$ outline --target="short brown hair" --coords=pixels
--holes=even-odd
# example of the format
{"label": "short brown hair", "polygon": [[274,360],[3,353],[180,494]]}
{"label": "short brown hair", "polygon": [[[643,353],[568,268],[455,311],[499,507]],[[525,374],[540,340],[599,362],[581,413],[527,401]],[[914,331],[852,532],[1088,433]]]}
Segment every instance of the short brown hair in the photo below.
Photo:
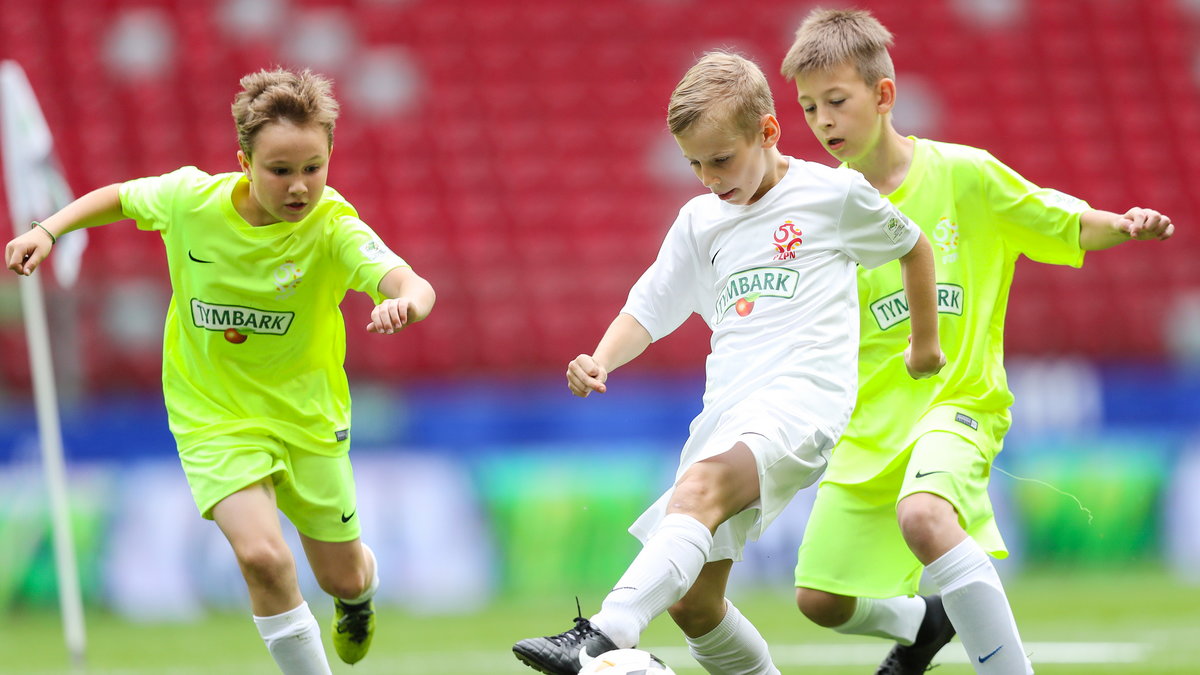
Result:
{"label": "short brown hair", "polygon": [[332,95],[332,81],[307,69],[298,73],[280,68],[272,70],[262,70],[243,76],[240,81],[241,90],[235,97],[232,107],[240,147],[249,157],[255,136],[267,122],[285,120],[297,125],[318,124],[326,130],[330,147],[332,147],[334,127],[340,107]]}
{"label": "short brown hair", "polygon": [[850,63],[868,86],[873,86],[884,78],[895,79],[895,69],[887,49],[893,44],[893,35],[869,11],[861,10],[817,9],[810,12],[797,31],[795,39],[782,64],[781,73],[790,81],[805,73],[817,71],[828,71],[844,63]]}
{"label": "short brown hair", "polygon": [[735,129],[749,135],[758,132],[762,115],[775,113],[770,87],[760,68],[753,62],[739,55],[723,51],[715,51],[707,53],[685,74],[670,97],[667,120],[672,135],[680,135],[702,119],[719,124],[731,123]]}

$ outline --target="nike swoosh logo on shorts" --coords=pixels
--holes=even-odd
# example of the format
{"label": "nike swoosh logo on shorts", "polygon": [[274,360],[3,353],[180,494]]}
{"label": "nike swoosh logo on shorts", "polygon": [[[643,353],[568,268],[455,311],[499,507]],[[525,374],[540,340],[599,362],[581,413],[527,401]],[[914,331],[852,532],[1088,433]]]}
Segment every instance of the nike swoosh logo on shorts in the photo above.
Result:
{"label": "nike swoosh logo on shorts", "polygon": [[351,512],[348,516],[343,513],[341,517],[342,522],[345,523],[349,522],[354,516],[356,514],[356,510]]}

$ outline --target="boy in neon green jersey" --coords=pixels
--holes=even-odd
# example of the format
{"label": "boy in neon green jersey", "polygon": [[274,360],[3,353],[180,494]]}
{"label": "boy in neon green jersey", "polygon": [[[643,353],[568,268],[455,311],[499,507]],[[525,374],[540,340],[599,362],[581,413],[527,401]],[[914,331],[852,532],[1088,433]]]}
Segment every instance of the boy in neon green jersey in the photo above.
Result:
{"label": "boy in neon green jersey", "polygon": [[[1076,198],[1035,186],[982,150],[902,136],[894,129],[890,115],[897,94],[889,51],[892,35],[866,11],[814,10],[804,21],[782,65],[783,76],[795,81],[799,101],[812,131],[832,155],[859,172],[927,233],[937,249],[939,332],[949,365],[935,378],[911,382],[890,351],[905,342],[907,316],[895,293],[900,287],[895,264],[859,272],[861,333],[858,401],[851,422],[835,448],[799,552],[796,576],[798,607],[814,622],[847,633],[890,637],[898,642],[878,673],[920,673],[956,630],[979,673],[1031,673],[1003,587],[987,554],[1006,556],[986,490],[991,465],[1010,423],[1011,396],[1003,369],[1003,320],[1016,259],[1022,254],[1038,262],[1081,266],[1085,251],[1106,249],[1128,240],[1166,239],[1174,232],[1170,219],[1154,211],[1135,207],[1123,214],[1095,210]],[[940,597],[914,597],[923,566],[940,589]]]}
{"label": "boy in neon green jersey", "polygon": [[56,238],[69,231],[133,218],[140,229],[159,231],[165,244],[173,292],[164,329],[163,384],[170,426],[200,514],[215,521],[230,542],[247,583],[255,622],[280,670],[288,675],[330,673],[316,621],[300,593],[293,558],[283,538],[277,508],[299,529],[307,558],[321,587],[335,598],[334,642],[341,659],[352,663],[364,657],[373,633],[372,597],[379,583],[374,555],[361,540],[349,452],[350,398],[344,369],[345,327],[338,305],[349,288],[367,293],[377,302],[365,330],[390,334],[426,317],[434,305],[434,289],[388,248],[326,180],[338,107],[329,81],[312,73],[277,70],[247,74],[233,105],[241,171],[211,176],[193,167],[100,188],[81,197],[6,246],[8,269],[27,276],[48,256]]}
{"label": "boy in neon green jersey", "polygon": [[544,674],[574,675],[603,652],[635,646],[653,618],[667,612],[685,634],[691,655],[709,674],[779,675],[766,643],[754,625],[725,597],[730,574],[748,541],[757,539],[799,490],[814,483],[824,470],[828,453],[852,412],[857,374],[856,267],[874,267],[896,259],[911,312],[911,342],[898,350],[913,378],[930,377],[946,364],[936,336],[937,317],[931,248],[926,237],[857,173],[783,156],[777,146],[782,134],[767,79],[755,63],[737,54],[709,51],[687,71],[669,98],[667,121],[674,140],[705,190],[682,207],[655,260],[630,291],[629,299],[590,354],[580,354],[567,367],[568,386],[577,397],[606,392],[609,373],[638,357],[652,343],[675,331],[693,313],[701,316],[712,331],[702,412],[690,424],[674,483],[629,529],[644,545],[591,618],[577,617],[574,627],[556,635],[523,639],[512,648],[518,659]]}

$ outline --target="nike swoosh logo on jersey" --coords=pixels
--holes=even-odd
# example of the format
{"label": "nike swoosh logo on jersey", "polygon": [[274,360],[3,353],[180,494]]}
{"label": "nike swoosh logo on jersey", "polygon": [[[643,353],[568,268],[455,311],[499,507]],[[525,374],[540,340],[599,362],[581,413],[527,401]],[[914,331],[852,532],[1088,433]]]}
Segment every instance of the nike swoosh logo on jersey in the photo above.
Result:
{"label": "nike swoosh logo on jersey", "polygon": [[343,513],[341,517],[342,522],[345,523],[349,522],[354,516],[356,513],[356,509],[348,516]]}
{"label": "nike swoosh logo on jersey", "polygon": [[215,261],[204,260],[196,258],[189,248],[188,256],[189,254],[189,259],[198,263],[211,264]]}
{"label": "nike swoosh logo on jersey", "polygon": [[988,660],[1003,648],[1003,644],[991,652],[986,655],[977,657],[978,658],[978,662],[982,664]]}
{"label": "nike swoosh logo on jersey", "polygon": [[914,478],[922,478],[931,475],[941,473],[948,473],[944,470],[937,470],[933,471],[923,472],[919,470],[914,476]]}

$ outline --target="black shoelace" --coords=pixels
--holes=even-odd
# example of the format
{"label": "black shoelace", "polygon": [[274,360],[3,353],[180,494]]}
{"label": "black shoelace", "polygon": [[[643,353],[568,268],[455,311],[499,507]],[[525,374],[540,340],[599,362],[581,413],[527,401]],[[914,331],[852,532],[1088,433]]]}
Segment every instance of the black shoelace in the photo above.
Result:
{"label": "black shoelace", "polygon": [[350,605],[343,603],[344,616],[338,621],[337,632],[348,634],[353,641],[360,642],[367,638],[369,619],[374,612],[367,608],[366,604],[360,605]]}
{"label": "black shoelace", "polygon": [[566,643],[575,644],[579,644],[591,634],[595,633],[596,629],[592,627],[589,620],[582,616],[581,606],[578,597],[576,597],[577,609],[577,616],[574,620],[575,626],[567,631],[558,635],[547,637],[550,641],[557,645]]}

